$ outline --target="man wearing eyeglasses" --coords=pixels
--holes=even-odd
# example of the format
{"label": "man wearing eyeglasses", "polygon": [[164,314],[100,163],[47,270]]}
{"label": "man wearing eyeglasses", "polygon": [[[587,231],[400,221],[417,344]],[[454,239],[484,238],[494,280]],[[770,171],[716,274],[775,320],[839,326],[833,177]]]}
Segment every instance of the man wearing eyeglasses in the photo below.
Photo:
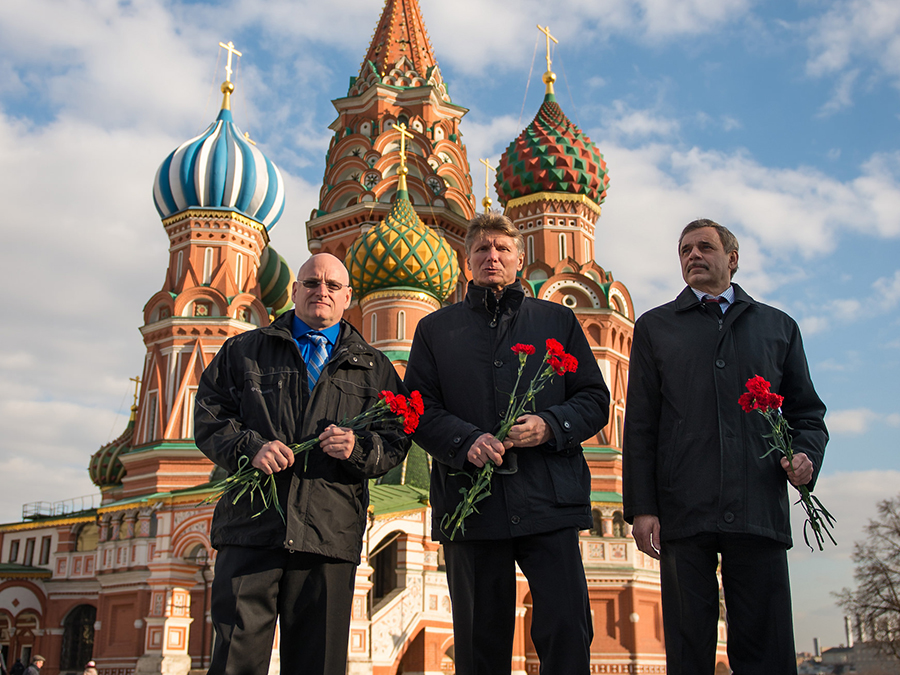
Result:
{"label": "man wearing eyeglasses", "polygon": [[[370,346],[342,316],[352,300],[348,272],[340,260],[329,254],[317,254],[301,266],[291,292],[295,311],[281,315],[271,325],[228,339],[202,375],[196,399],[195,441],[208,457],[232,474],[247,463],[276,479],[278,498],[286,518],[244,495],[236,500],[228,496],[216,505],[210,540],[217,551],[210,615],[217,634],[209,674],[264,675],[268,671],[276,621],[280,621],[281,672],[329,675],[345,674],[352,598],[368,507],[368,480],[383,474],[403,460],[410,442],[402,432],[377,425],[358,433],[337,425],[373,406],[382,390],[407,393],[388,358]],[[316,436],[322,441],[306,458],[297,460],[289,446]]]}

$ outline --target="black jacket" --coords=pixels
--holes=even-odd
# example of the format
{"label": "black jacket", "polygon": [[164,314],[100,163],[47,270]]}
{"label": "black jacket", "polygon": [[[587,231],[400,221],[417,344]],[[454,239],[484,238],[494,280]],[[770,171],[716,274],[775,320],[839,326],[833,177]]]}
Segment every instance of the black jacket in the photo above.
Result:
{"label": "black jacket", "polygon": [[552,429],[553,441],[540,447],[517,449],[518,472],[511,475],[494,474],[491,496],[478,504],[480,512],[467,519],[465,536],[458,532],[455,541],[503,538],[548,532],[565,527],[589,528],[592,523],[590,512],[590,474],[579,444],[607,425],[609,394],[587,340],[573,312],[563,306],[526,297],[519,281],[506,288],[499,303],[491,290],[470,284],[464,301],[433,313],[419,322],[411,350],[405,380],[408,388],[421,390],[426,410],[414,439],[435,458],[431,476],[432,538],[447,541],[439,526],[445,513],[452,513],[461,497],[459,490],[471,484],[460,472],[476,470],[465,458],[470,445],[484,432],[497,432],[515,382],[519,358],[510,350],[516,343],[534,344],[537,353],[530,357],[519,389],[523,391],[540,366],[547,338],[555,338],[580,362],[576,372],[556,377],[537,397],[535,409]]}
{"label": "black jacket", "polygon": [[799,495],[789,485],[777,451],[762,459],[768,447],[763,435],[771,430],[760,413],[744,413],[738,402],[748,379],[758,374],[770,382],[772,391],[784,397],[783,414],[793,428],[793,450],[806,453],[816,467],[810,490],[820,469],[828,436],[824,422],[825,407],[813,388],[797,322],[781,311],[756,302],[735,284],[735,302],[721,320],[703,305],[688,286],[676,300],[645,313],[636,322],[630,363],[623,454],[625,520],[631,523],[636,515],[658,515],[661,526],[661,541],[716,531],[760,535],[791,545],[789,508]]}
{"label": "black jacket", "polygon": [[[228,339],[204,372],[198,388],[195,412],[195,440],[198,447],[214,462],[234,474],[241,456],[252,458],[265,442],[279,440],[289,445],[315,437],[331,424],[347,420],[374,405],[381,390],[406,393],[390,361],[382,353],[369,346],[351,325],[342,321],[340,337],[311,395],[307,393],[306,366],[291,333],[291,313],[285,313],[269,326]],[[314,553],[359,563],[361,540],[367,522],[368,478],[379,476],[402,461],[411,442],[401,430],[374,428],[359,432],[356,446],[348,460],[337,460],[324,454],[318,446],[310,452],[305,475],[303,457],[299,457],[291,469],[275,474],[287,524],[273,508],[253,519],[261,504],[252,505],[246,494],[234,505],[228,495],[218,502],[213,519],[211,538],[213,546],[233,545],[281,548]]]}

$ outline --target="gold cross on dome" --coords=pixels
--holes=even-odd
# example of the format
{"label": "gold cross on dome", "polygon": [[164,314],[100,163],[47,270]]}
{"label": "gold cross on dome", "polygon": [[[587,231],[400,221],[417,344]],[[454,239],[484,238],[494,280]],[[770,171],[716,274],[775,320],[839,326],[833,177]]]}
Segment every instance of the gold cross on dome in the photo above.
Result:
{"label": "gold cross on dome", "polygon": [[485,196],[482,202],[486,213],[489,212],[492,201],[489,196],[489,179],[490,171],[497,171],[490,164],[489,159],[478,159],[485,167]]}
{"label": "gold cross on dome", "polygon": [[541,32],[545,34],[546,38],[546,52],[547,70],[551,72],[551,66],[550,43],[551,39],[554,43],[558,44],[558,40],[550,34],[549,25],[546,27],[541,27],[538,23],[537,27]]}
{"label": "gold cross on dome", "polygon": [[406,167],[406,137],[413,139],[413,134],[407,130],[405,123],[402,123],[398,125],[396,123],[391,126],[400,132],[400,149],[401,167]]}
{"label": "gold cross on dome", "polygon": [[141,377],[133,377],[128,380],[135,382],[134,405],[137,406],[138,399],[139,387],[141,383]]}
{"label": "gold cross on dome", "polygon": [[235,49],[233,42],[229,41],[227,44],[220,42],[219,47],[226,49],[228,53],[226,67],[226,82],[230,82],[233,71],[232,68],[232,59],[234,54],[239,57],[243,56],[241,52]]}

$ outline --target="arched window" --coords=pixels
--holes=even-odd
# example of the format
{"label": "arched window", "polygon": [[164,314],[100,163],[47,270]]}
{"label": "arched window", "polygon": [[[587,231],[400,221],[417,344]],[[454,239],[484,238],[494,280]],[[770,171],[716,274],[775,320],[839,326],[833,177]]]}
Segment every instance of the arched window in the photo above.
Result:
{"label": "arched window", "polygon": [[613,521],[612,525],[613,533],[613,537],[623,538],[627,536],[626,529],[626,524],[623,515],[621,511],[616,511],[613,515]]}
{"label": "arched window", "polygon": [[529,235],[526,240],[526,256],[527,264],[531,264],[535,262],[534,235]]}
{"label": "arched window", "polygon": [[241,253],[236,254],[235,275],[235,283],[239,291],[243,291],[244,255]]}
{"label": "arched window", "polygon": [[585,262],[589,262],[593,259],[591,243],[589,239],[585,238],[584,242],[585,256]]}
{"label": "arched window", "polygon": [[377,339],[377,314],[373,313],[370,320],[370,342],[374,343]]}
{"label": "arched window", "polygon": [[180,250],[177,255],[176,270],[176,276],[174,280],[175,284],[179,283],[181,279],[183,270],[183,266],[184,252]]}
{"label": "arched window", "polygon": [[567,246],[566,237],[564,233],[560,233],[558,237],[559,247],[559,257],[561,261],[567,257]]}
{"label": "arched window", "polygon": [[210,284],[212,279],[213,267],[213,259],[214,253],[212,247],[207,247],[204,251],[204,257],[202,281],[203,284]]}
{"label": "arched window", "polygon": [[397,318],[397,340],[406,340],[406,314],[404,310],[399,310]]}
{"label": "arched window", "polygon": [[79,552],[93,551],[97,550],[99,542],[99,527],[94,523],[88,523],[81,528],[78,534],[76,541],[75,550]]}

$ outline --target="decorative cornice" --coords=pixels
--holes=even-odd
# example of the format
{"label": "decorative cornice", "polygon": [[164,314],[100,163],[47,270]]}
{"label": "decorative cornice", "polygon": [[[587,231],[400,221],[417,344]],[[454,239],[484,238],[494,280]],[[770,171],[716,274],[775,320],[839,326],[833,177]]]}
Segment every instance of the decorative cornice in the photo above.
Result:
{"label": "decorative cornice", "polygon": [[405,288],[389,288],[370,292],[361,298],[359,302],[362,307],[370,302],[381,299],[390,299],[394,300],[398,299],[417,300],[427,304],[435,309],[439,309],[441,305],[440,301],[432,295],[424,292]]}
{"label": "decorative cornice", "polygon": [[0,533],[7,533],[51,527],[58,527],[82,523],[93,522],[96,518],[96,512],[91,510],[90,514],[72,517],[57,518],[49,517],[41,520],[4,525],[0,525]]}
{"label": "decorative cornice", "polygon": [[231,219],[255,230],[261,234],[264,240],[264,245],[268,245],[269,241],[269,235],[263,224],[236,211],[228,209],[215,210],[211,209],[187,209],[164,219],[163,218],[162,223],[165,228],[189,218],[194,218],[200,220],[214,220]]}
{"label": "decorative cornice", "polygon": [[601,214],[601,207],[584,194],[576,194],[553,192],[539,192],[509,200],[506,205],[507,210],[511,209],[517,206],[524,205],[540,201],[555,201],[579,203],[584,205],[599,215]]}

